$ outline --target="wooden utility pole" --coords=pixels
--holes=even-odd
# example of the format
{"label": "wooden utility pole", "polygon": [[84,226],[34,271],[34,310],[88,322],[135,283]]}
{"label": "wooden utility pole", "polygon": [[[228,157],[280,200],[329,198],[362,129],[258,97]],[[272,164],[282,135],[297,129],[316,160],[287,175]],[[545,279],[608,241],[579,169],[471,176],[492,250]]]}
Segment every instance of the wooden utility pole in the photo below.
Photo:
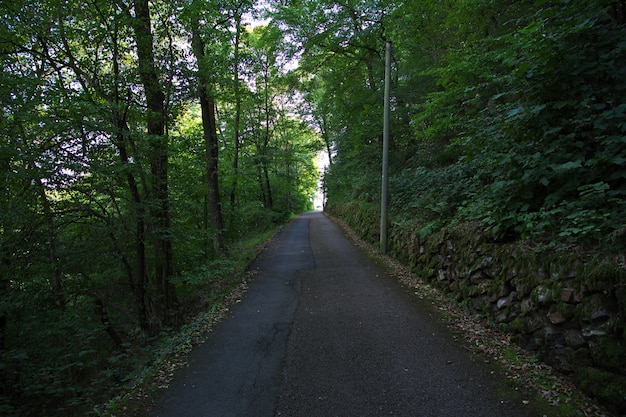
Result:
{"label": "wooden utility pole", "polygon": [[388,159],[389,149],[390,127],[390,100],[391,46],[391,42],[386,41],[385,68],[384,104],[383,150],[382,173],[381,209],[380,228],[380,250],[384,255],[387,251],[388,213]]}

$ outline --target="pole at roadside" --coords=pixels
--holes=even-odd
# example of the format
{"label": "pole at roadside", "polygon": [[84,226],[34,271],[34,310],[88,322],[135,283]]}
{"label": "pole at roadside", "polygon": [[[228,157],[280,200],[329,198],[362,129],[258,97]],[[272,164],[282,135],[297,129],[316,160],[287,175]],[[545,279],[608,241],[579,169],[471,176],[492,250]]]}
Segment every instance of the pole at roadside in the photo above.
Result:
{"label": "pole at roadside", "polygon": [[388,214],[388,168],[390,125],[390,100],[391,46],[391,42],[386,41],[385,66],[384,106],[383,146],[382,175],[381,207],[380,228],[380,250],[384,255],[387,251]]}

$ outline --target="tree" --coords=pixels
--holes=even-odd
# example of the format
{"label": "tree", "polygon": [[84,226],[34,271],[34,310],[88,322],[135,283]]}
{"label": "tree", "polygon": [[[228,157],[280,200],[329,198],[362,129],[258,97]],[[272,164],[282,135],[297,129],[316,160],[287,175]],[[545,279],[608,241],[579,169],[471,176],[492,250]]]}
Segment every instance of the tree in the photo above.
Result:
{"label": "tree", "polygon": [[[217,129],[215,96],[216,86],[209,81],[209,75],[212,69],[208,66],[210,61],[207,56],[207,47],[204,40],[205,34],[200,24],[200,11],[214,13],[220,12],[202,6],[198,2],[191,5],[191,23],[192,48],[198,66],[197,79],[198,84],[197,89],[201,108],[206,155],[207,183],[208,201],[213,237],[213,246],[215,254],[221,254],[224,250],[224,225],[222,211],[221,197],[219,189],[219,147]],[[229,15],[224,18],[209,14],[205,23],[217,21],[213,30],[231,21]],[[240,16],[241,11],[238,8],[235,12],[235,21],[238,28]],[[236,34],[240,29],[236,28]]]}
{"label": "tree", "polygon": [[[219,234],[222,251],[230,241],[276,226],[293,212],[306,208],[315,175],[311,162],[317,136],[290,116],[284,97],[289,93],[287,78],[267,66],[267,89],[255,90],[252,80],[262,66],[254,67],[241,20],[251,5],[248,1],[187,5],[171,2],[137,0],[125,1],[17,1],[0,3],[0,58],[3,68],[0,78],[0,372],[0,413],[10,415],[83,415],[113,392],[113,387],[137,378],[155,350],[151,343],[181,324],[185,314],[207,305],[199,293],[221,292],[221,284],[206,276],[222,276],[229,271],[218,250],[209,250],[209,238]],[[275,210],[265,209],[258,201],[256,137],[262,142],[267,138],[267,182],[272,188]],[[210,226],[209,214],[222,210],[220,190],[232,186],[237,204],[229,208],[230,230],[216,221]],[[190,39],[197,53],[197,71],[185,45]],[[207,210],[208,188],[216,209]],[[210,188],[197,178],[211,178]]]}
{"label": "tree", "polygon": [[[2,392],[11,407],[26,408],[37,414],[72,395],[87,399],[94,393],[81,384],[85,374],[96,374],[111,351],[124,351],[125,340],[136,326],[153,335],[167,315],[159,306],[172,307],[173,296],[164,279],[172,271],[171,257],[168,253],[167,174],[162,168],[168,154],[153,153],[154,146],[163,147],[165,110],[145,123],[158,142],[148,141],[141,127],[144,121],[139,104],[148,103],[138,94],[134,45],[132,13],[122,4],[70,1],[61,8],[51,2],[3,3],[2,48],[3,76],[12,90],[2,90],[3,131],[2,142],[3,195],[1,204],[6,210],[2,220],[0,245],[4,267],[1,277],[3,311],[0,317],[3,371]],[[149,256],[146,246],[152,237],[154,258]],[[143,169],[146,163],[153,168],[154,177]],[[158,99],[145,106],[158,110]],[[127,315],[121,326],[120,312]],[[129,333],[119,333],[118,325]]]}
{"label": "tree", "polygon": [[165,96],[160,81],[153,50],[154,43],[149,5],[149,0],[134,0],[134,9],[135,17],[133,21],[137,51],[139,76],[143,85],[147,108],[146,116],[147,126],[147,132],[151,153],[150,157],[151,177],[150,196],[153,202],[154,238],[155,258],[155,280],[159,289],[159,295],[163,300],[157,300],[156,305],[162,304],[167,312],[175,306],[175,294],[169,281],[173,273],[172,258],[172,245],[170,237],[170,221],[168,187],[168,140],[165,134],[165,110],[164,106]]}
{"label": "tree", "polygon": [[235,100],[233,131],[234,150],[232,166],[233,170],[232,181],[230,193],[230,205],[235,207],[237,199],[237,190],[239,171],[239,158],[240,140],[241,118],[241,103],[242,99],[241,95],[240,64],[240,47],[242,27],[241,23],[242,15],[242,11],[238,9],[234,12],[235,35],[233,45],[233,66],[234,70],[233,81],[233,92]]}

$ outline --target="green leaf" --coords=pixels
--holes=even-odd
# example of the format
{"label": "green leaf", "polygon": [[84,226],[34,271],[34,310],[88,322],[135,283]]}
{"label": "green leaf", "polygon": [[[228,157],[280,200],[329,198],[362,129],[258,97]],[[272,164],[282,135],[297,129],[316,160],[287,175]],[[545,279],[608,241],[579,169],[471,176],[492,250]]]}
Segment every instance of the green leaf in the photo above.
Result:
{"label": "green leaf", "polygon": [[536,105],[531,108],[530,111],[533,114],[537,114],[544,110],[546,107],[545,103],[540,105]]}
{"label": "green leaf", "polygon": [[522,106],[516,108],[515,109],[509,110],[507,114],[509,117],[518,115],[524,112],[525,110],[526,109]]}
{"label": "green leaf", "polygon": [[582,162],[584,161],[578,160],[576,161],[571,161],[558,165],[554,166],[553,169],[558,172],[566,171],[570,171],[574,169],[582,167]]}

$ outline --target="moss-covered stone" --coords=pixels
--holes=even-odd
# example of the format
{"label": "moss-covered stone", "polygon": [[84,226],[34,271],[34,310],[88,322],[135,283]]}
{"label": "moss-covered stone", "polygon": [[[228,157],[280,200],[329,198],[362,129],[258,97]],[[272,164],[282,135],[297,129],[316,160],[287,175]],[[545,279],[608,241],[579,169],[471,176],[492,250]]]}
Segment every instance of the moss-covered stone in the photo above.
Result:
{"label": "moss-covered stone", "polygon": [[508,324],[507,330],[510,332],[514,333],[518,333],[522,334],[527,333],[529,329],[527,328],[526,323],[523,316],[518,316]]}
{"label": "moss-covered stone", "polygon": [[603,338],[592,344],[590,348],[591,354],[595,363],[604,368],[626,376],[626,343],[608,338]]}
{"label": "moss-covered stone", "polygon": [[626,414],[626,377],[594,368],[590,367],[580,367],[575,370],[575,374],[578,384],[584,392],[598,399],[620,415]]}

